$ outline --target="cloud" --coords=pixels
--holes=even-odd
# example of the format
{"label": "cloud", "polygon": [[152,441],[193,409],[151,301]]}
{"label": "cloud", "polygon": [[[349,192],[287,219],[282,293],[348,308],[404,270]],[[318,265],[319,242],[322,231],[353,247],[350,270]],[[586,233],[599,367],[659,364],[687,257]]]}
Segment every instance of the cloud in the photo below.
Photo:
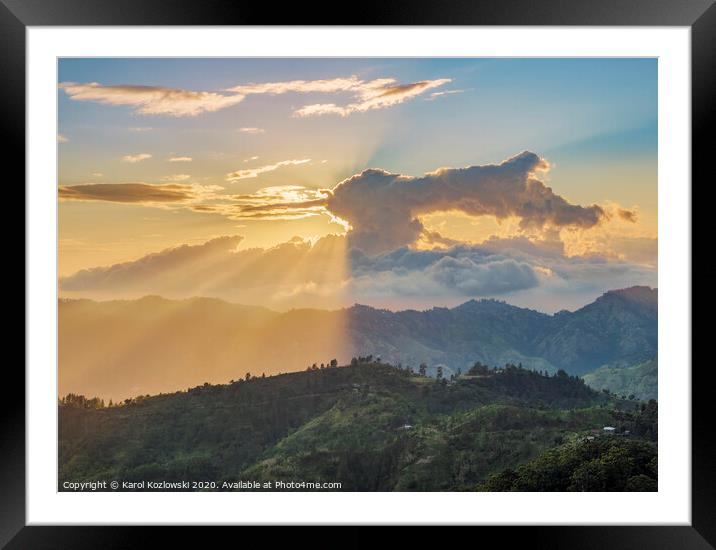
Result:
{"label": "cloud", "polygon": [[338,267],[345,261],[344,239],[337,237],[326,237],[315,243],[297,238],[270,248],[257,248],[237,249],[243,238],[235,235],[214,238],[202,244],[185,244],[143,256],[133,261],[86,269],[59,280],[62,292],[87,292],[112,296],[141,296],[147,294],[160,294],[167,297],[202,296],[219,297],[239,302],[268,304],[277,303],[296,286],[309,281],[321,286],[325,283],[332,291],[339,286],[343,273]]}
{"label": "cloud", "polygon": [[170,162],[192,162],[194,158],[187,156],[174,156],[176,157],[171,157],[167,160]]}
{"label": "cloud", "polygon": [[139,153],[141,154],[130,155],[126,155],[122,157],[122,161],[130,163],[136,163],[152,158],[152,155],[147,153]]}
{"label": "cloud", "polygon": [[69,142],[69,140],[66,136],[62,134],[58,134],[57,137],[57,142],[60,143],[65,143]]}
{"label": "cloud", "polygon": [[550,234],[546,239],[538,240],[534,240],[522,235],[510,237],[498,237],[494,236],[479,244],[480,248],[490,253],[497,254],[506,254],[512,257],[534,262],[537,258],[541,261],[547,261],[556,259],[565,256],[565,247],[558,234]]}
{"label": "cloud", "polygon": [[[80,291],[95,290],[149,293],[172,291],[182,295],[193,295],[197,286],[201,287],[204,294],[229,298],[248,300],[257,287],[263,287],[263,299],[271,303],[289,300],[314,300],[317,296],[363,300],[390,295],[447,297],[501,294],[538,285],[537,277],[529,265],[509,258],[468,248],[456,248],[449,251],[417,251],[403,248],[384,255],[371,257],[359,250],[352,250],[346,259],[345,237],[327,236],[313,243],[298,237],[272,248],[237,250],[241,236],[223,236],[199,245],[183,245],[145,256],[135,261],[83,270],[60,281],[62,291]],[[340,269],[340,264],[347,261],[349,272]]]}
{"label": "cloud", "polygon": [[[436,212],[459,212],[472,216],[492,216],[498,220],[513,218],[519,220],[519,231],[543,232],[560,228],[591,229],[610,217],[609,213],[599,205],[583,206],[570,203],[537,178],[537,173],[549,169],[547,162],[531,152],[524,152],[499,164],[453,168],[441,168],[422,177],[405,176],[376,169],[368,169],[338,183],[333,189],[316,191],[305,188],[307,200],[286,200],[266,194],[258,205],[251,205],[253,215],[272,216],[287,219],[306,216],[307,212],[324,213],[348,229],[351,246],[360,248],[370,253],[379,253],[415,243],[420,239],[444,246],[453,244],[434,232],[427,231],[419,217]],[[305,159],[301,161],[283,161],[276,164],[227,174],[228,181],[257,177],[261,173],[274,170],[285,164],[301,164],[309,161]],[[248,215],[244,205],[237,205],[238,210]]]}
{"label": "cloud", "polygon": [[[178,276],[190,277],[193,272],[203,264],[213,264],[218,257],[227,258],[243,239],[239,236],[223,236],[198,245],[190,245],[186,244],[164,250],[160,252],[146,255],[134,261],[120,263],[109,266],[82,270],[69,277],[61,278],[60,283],[61,288],[69,291],[90,289],[121,290],[139,289],[144,290],[158,290],[162,285],[171,284],[170,280]],[[183,285],[189,280],[185,279]]]}
{"label": "cloud", "polygon": [[443,96],[463,93],[469,91],[465,89],[452,89],[454,90],[449,90],[434,92],[429,95],[426,99],[429,100],[433,100]]}
{"label": "cloud", "polygon": [[151,127],[133,127],[129,128],[130,131],[139,133],[146,132],[153,130],[153,128]]}
{"label": "cloud", "polygon": [[182,245],[144,256],[134,261],[83,270],[60,280],[61,291],[78,295],[135,297],[150,294],[159,294],[169,297],[211,296],[237,302],[279,308],[302,307],[344,307],[357,302],[382,307],[454,305],[476,297],[514,298],[517,302],[539,294],[541,301],[540,309],[552,309],[552,304],[585,303],[607,290],[638,284],[656,285],[656,268],[596,256],[584,257],[566,257],[554,243],[531,243],[525,238],[496,240],[486,245],[459,245],[441,250],[419,250],[403,247],[385,253],[370,255],[359,249],[347,249],[348,239],[344,236],[329,235],[314,241],[297,238],[270,248],[237,248],[242,238],[238,236],[222,236],[197,245]]}
{"label": "cloud", "polygon": [[258,219],[262,220],[275,219],[301,219],[319,215],[325,211],[324,205],[326,196],[326,191],[309,189],[302,186],[288,185],[286,186],[275,186],[263,188],[251,194],[235,195],[231,197],[233,204],[225,212],[234,219]]}
{"label": "cloud", "polygon": [[253,134],[261,134],[266,132],[263,128],[253,127],[243,127],[238,130],[240,133]]}
{"label": "cloud", "polygon": [[256,178],[260,174],[274,171],[283,166],[308,164],[312,159],[294,159],[292,160],[286,160],[280,161],[274,164],[266,165],[260,167],[248,169],[242,169],[226,174],[226,180],[232,182],[250,178]]}
{"label": "cloud", "polygon": [[[611,289],[638,284],[656,285],[656,264],[650,265],[642,260],[650,252],[656,253],[656,239],[619,239],[614,243],[615,247],[634,247],[630,258],[622,255],[591,252],[579,255],[568,255],[565,245],[555,233],[542,240],[533,240],[523,236],[504,238],[492,237],[477,247],[493,254],[501,254],[532,265],[543,277],[542,286],[548,285],[557,286],[567,289],[571,292],[597,289],[605,281],[612,281]],[[644,250],[653,245],[652,251]]]}
{"label": "cloud", "polygon": [[199,200],[212,193],[217,189],[213,186],[204,187],[196,185],[174,184],[118,183],[106,183],[102,184],[89,183],[65,186],[59,186],[58,191],[60,200],[89,201],[100,201],[120,203],[143,204],[148,204],[152,205],[170,203],[181,203],[194,200]]}
{"label": "cloud", "polygon": [[[647,258],[652,249],[650,236],[635,231],[629,236],[648,239],[642,244],[624,241],[620,247],[623,252],[611,254],[609,244],[615,235],[606,233],[606,220],[632,227],[637,211],[624,209],[615,204],[584,206],[570,203],[538,179],[539,172],[549,169],[547,162],[531,152],[523,152],[501,163],[460,168],[440,168],[421,177],[405,176],[371,168],[344,180],[331,189],[318,189],[292,185],[266,187],[250,194],[234,195],[216,193],[219,187],[187,186],[188,207],[197,212],[218,214],[237,220],[287,220],[326,215],[346,229],[350,248],[359,248],[370,254],[382,253],[406,246],[448,248],[461,242],[424,227],[421,217],[440,212],[462,213],[471,216],[490,216],[500,221],[505,219],[517,234],[545,237],[554,231],[564,253],[565,242],[569,247],[569,254],[611,256],[623,259]],[[226,175],[227,182],[235,182],[256,177],[286,166],[298,166],[310,163],[311,159],[291,159],[257,167],[237,170]],[[165,176],[164,181],[185,181],[191,178],[187,173]],[[113,200],[105,198],[88,199],[80,186],[74,186],[84,200]],[[147,191],[157,192],[160,188],[146,184],[122,184],[145,186]],[[65,191],[63,198],[70,198],[70,191]],[[567,234],[560,234],[561,229],[568,229]]]}
{"label": "cloud", "polygon": [[355,113],[365,112],[370,110],[387,108],[397,105],[415,97],[429,90],[443,85],[450,82],[450,79],[425,80],[407,84],[395,84],[394,79],[380,79],[367,82],[362,82],[352,89],[357,97],[357,101],[341,106],[334,103],[314,104],[301,107],[294,112],[294,116],[301,117],[328,115],[337,115],[345,117]]}
{"label": "cloud", "polygon": [[438,232],[424,229],[420,235],[418,240],[415,244],[420,248],[442,248],[454,246],[460,244],[465,244],[461,241],[445,237]]}
{"label": "cloud", "polygon": [[636,223],[638,218],[637,212],[633,210],[619,209],[617,212],[620,218],[631,223]]}
{"label": "cloud", "polygon": [[[103,85],[96,82],[84,83],[64,82],[59,85],[72,101],[90,101],[108,105],[129,106],[140,115],[193,116],[230,107],[242,102],[248,95],[277,95],[289,93],[313,93],[334,94],[347,93],[353,96],[354,101],[342,106],[333,103],[308,105],[295,110],[294,115],[300,117],[328,114],[347,116],[354,113],[394,106],[439,86],[449,83],[450,79],[424,80],[400,85],[394,78],[381,78],[365,81],[353,76],[321,80],[298,80],[278,82],[240,84],[220,92],[195,91],[157,86],[125,85]],[[238,130],[247,133],[264,133],[262,128],[246,127]]]}
{"label": "cloud", "polygon": [[146,115],[160,115],[180,117],[185,116],[195,116],[203,113],[216,111],[239,103],[244,100],[244,95],[234,94],[229,95],[212,92],[187,90],[157,86],[123,85],[103,85],[96,82],[84,83],[63,82],[59,85],[72,101],[90,101],[108,105],[131,106],[137,114]]}
{"label": "cloud", "polygon": [[272,94],[277,95],[291,92],[308,93],[316,92],[321,93],[334,93],[347,91],[356,89],[365,84],[355,76],[345,78],[339,78],[320,80],[298,80],[278,82],[262,83],[253,83],[238,85],[226,90],[244,95],[257,94]]}
{"label": "cloud", "polygon": [[543,311],[553,311],[586,303],[608,290],[642,284],[656,287],[657,279],[656,267],[596,255],[586,256],[566,256],[559,241],[532,241],[524,236],[508,239],[495,239],[479,245],[456,245],[447,249],[417,250],[404,247],[378,255],[368,255],[356,248],[349,251],[350,279],[345,282],[342,291],[359,303],[396,307],[415,307],[416,301],[430,307],[439,304],[458,304],[470,297],[500,297],[527,307],[536,307]]}
{"label": "cloud", "polygon": [[242,161],[245,163],[252,161],[260,159],[259,158],[259,156],[253,156],[248,158],[247,158]]}
{"label": "cloud", "polygon": [[368,299],[378,296],[429,296],[433,298],[487,296],[500,295],[537,286],[539,282],[535,270],[528,263],[504,256],[490,253],[475,247],[457,246],[447,250],[414,250],[404,247],[385,254],[370,257],[358,249],[352,249],[350,260],[353,278],[352,284],[356,293]]}
{"label": "cloud", "polygon": [[314,104],[305,106],[295,111],[294,115],[298,117],[307,117],[327,115],[334,115],[345,116],[349,115],[352,111],[345,107],[340,107],[333,103],[329,103],[327,104]]}
{"label": "cloud", "polygon": [[431,212],[457,211],[474,216],[493,216],[498,219],[518,217],[522,229],[541,229],[545,227],[564,227],[589,228],[599,223],[605,215],[604,209],[596,205],[585,207],[573,204],[555,193],[536,177],[536,171],[548,169],[547,162],[531,152],[524,152],[497,165],[472,166],[465,168],[441,168],[422,177],[411,177],[373,169],[366,170],[343,181],[333,188],[326,202],[326,208],[334,215],[348,222],[353,227],[350,236],[354,245],[370,252],[382,252],[415,242],[424,230],[418,216]]}

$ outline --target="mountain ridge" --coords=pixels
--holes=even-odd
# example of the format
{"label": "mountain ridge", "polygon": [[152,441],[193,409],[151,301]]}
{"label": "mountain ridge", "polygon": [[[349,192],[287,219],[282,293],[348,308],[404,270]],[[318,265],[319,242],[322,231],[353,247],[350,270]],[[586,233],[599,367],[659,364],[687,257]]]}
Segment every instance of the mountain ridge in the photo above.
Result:
{"label": "mountain ridge", "polygon": [[605,293],[595,301],[573,312],[560,312],[552,315],[494,300],[469,300],[453,308],[437,307],[421,311],[415,310],[391,311],[358,304],[339,310],[295,309],[285,312],[226,302],[216,298],[167,299],[151,295],[137,300],[94,301],[85,299],[59,301],[60,396],[71,392],[117,399],[169,391],[206,382],[218,383],[242,377],[247,373],[272,373],[302,370],[313,363],[327,363],[334,358],[345,364],[354,356],[371,354],[393,364],[416,368],[426,362],[432,375],[437,365],[444,365],[450,373],[464,371],[477,360],[492,366],[523,363],[527,368],[552,372],[562,369],[578,376],[606,365],[628,366],[651,359],[656,355],[657,291],[646,287],[633,287]]}

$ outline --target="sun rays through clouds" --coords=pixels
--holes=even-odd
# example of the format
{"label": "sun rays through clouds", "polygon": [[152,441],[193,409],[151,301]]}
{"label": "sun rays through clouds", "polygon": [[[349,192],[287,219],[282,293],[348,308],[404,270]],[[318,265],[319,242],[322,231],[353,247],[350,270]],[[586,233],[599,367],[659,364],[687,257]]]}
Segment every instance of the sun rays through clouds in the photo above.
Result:
{"label": "sun rays through clouds", "polygon": [[71,60],[61,62],[58,197],[60,205],[60,257],[72,256],[72,268],[61,269],[60,291],[63,295],[105,298],[156,294],[177,297],[208,296],[280,309],[296,307],[339,308],[357,302],[395,309],[453,304],[475,297],[496,296],[518,301],[535,295],[544,310],[577,304],[606,290],[634,284],[656,284],[655,101],[648,83],[656,77],[651,61],[587,60],[578,65],[562,60],[381,59],[371,60],[226,60],[204,65],[196,60],[106,61],[109,71]]}

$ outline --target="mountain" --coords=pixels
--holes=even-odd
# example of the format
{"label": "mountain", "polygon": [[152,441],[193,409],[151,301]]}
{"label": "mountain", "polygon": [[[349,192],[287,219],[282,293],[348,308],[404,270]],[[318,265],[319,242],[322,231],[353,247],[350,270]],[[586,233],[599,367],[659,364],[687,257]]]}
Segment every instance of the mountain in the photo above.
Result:
{"label": "mountain", "polygon": [[394,364],[401,363],[409,365],[442,363],[454,370],[460,368],[464,370],[476,360],[492,365],[520,362],[534,369],[554,372],[560,368],[574,374],[584,374],[606,364],[626,365],[652,358],[657,350],[657,290],[646,287],[633,288],[608,292],[592,303],[574,312],[561,312],[552,316],[493,300],[469,301],[453,309],[437,308],[421,312],[415,311],[392,312],[361,306],[351,307],[347,324],[350,331],[350,340],[358,350],[367,350]]}
{"label": "mountain", "polygon": [[349,338],[356,350],[367,350],[393,364],[401,363],[415,367],[424,362],[430,365],[441,363],[456,371],[460,369],[465,370],[477,360],[492,365],[503,365],[509,362],[522,363],[539,370],[557,371],[556,367],[542,358],[532,354],[534,343],[543,337],[552,320],[551,316],[531,310],[520,308],[492,300],[470,301],[455,308],[435,308],[424,311],[410,311],[394,312],[356,305],[348,311]]}
{"label": "mountain", "polygon": [[[603,490],[623,490],[631,477],[654,474],[644,466],[655,456],[656,420],[652,408],[591,390],[581,379],[560,373],[552,377],[512,366],[459,377],[456,381],[436,380],[387,365],[363,362],[344,367],[318,369],[247,380],[223,385],[204,385],[171,394],[139,398],[109,408],[73,395],[59,406],[59,489],[63,491],[63,482],[109,479],[131,482],[209,481],[218,490],[242,489],[238,481],[276,482],[337,482],[347,491],[434,491],[479,489],[489,478],[538,458],[559,445],[586,445],[587,439],[616,438],[626,451],[614,456],[608,454],[613,445],[588,445],[579,460],[596,469],[604,454],[613,479],[616,461],[626,461],[625,479]],[[605,424],[630,432],[629,437],[602,435]],[[639,442],[640,461],[630,460],[635,443]],[[573,475],[560,472],[567,491]],[[551,490],[547,485],[529,490]]]}
{"label": "mountain", "polygon": [[633,395],[636,399],[643,400],[658,399],[658,361],[657,358],[628,367],[603,366],[590,373],[585,374],[583,378],[588,385],[598,390],[607,389],[618,395],[629,396]]}
{"label": "mountain", "polygon": [[554,328],[537,343],[534,353],[558,365],[571,373],[584,374],[606,364],[626,366],[650,359],[656,355],[658,331],[658,290],[646,287],[632,287],[628,289],[607,292],[592,303],[572,313],[556,314]]}
{"label": "mountain", "polygon": [[353,357],[372,355],[392,364],[417,368],[422,363],[428,364],[428,374],[435,375],[439,364],[447,375],[465,372],[476,360],[492,366],[512,363],[552,373],[562,368],[569,373],[582,375],[605,365],[620,367],[634,365],[655,357],[657,350],[657,290],[643,286],[608,292],[582,309],[550,315],[492,300],[472,300],[454,308],[391,312],[361,305],[335,311],[299,309],[281,313],[204,298],[177,301],[154,297],[125,301],[60,300],[59,306],[59,395],[71,392],[121,400],[132,396],[174,391],[206,382],[217,383],[243,377],[247,372],[272,374],[302,370],[313,363],[327,363],[334,358],[344,365]]}

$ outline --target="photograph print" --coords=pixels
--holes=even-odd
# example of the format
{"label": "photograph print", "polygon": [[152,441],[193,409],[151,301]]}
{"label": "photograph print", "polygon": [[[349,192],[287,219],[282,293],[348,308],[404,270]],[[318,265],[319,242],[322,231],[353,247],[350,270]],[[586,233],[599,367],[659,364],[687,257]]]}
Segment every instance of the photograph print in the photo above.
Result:
{"label": "photograph print", "polygon": [[58,491],[473,491],[588,492],[657,491],[658,392],[657,189],[657,58],[58,58]]}

